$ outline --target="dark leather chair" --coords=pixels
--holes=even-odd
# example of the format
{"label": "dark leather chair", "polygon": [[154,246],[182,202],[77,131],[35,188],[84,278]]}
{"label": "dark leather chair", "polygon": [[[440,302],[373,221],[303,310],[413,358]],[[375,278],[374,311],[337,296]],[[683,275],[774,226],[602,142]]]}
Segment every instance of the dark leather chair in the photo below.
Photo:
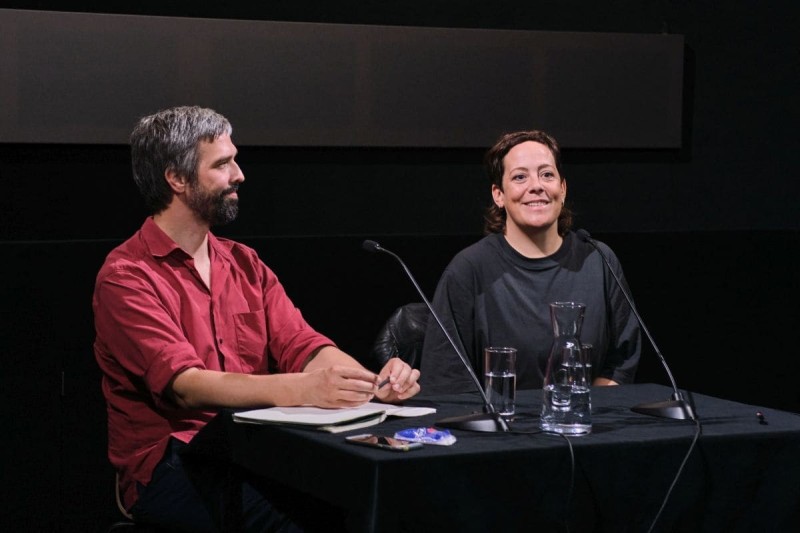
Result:
{"label": "dark leather chair", "polygon": [[391,315],[379,332],[370,353],[369,361],[365,362],[365,366],[374,372],[378,372],[391,357],[399,357],[409,364],[412,368],[419,368],[421,360],[424,337],[430,315],[430,311],[423,302],[406,304],[396,309]]}

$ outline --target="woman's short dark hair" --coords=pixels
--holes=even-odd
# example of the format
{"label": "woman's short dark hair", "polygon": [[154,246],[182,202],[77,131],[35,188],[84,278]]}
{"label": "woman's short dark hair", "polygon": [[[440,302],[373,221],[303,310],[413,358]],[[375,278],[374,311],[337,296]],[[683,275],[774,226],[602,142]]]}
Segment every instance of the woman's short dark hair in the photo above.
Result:
{"label": "woman's short dark hair", "polygon": [[[502,180],[504,172],[504,158],[513,147],[524,142],[531,141],[545,145],[551,152],[554,158],[557,170],[563,182],[564,178],[561,166],[560,148],[556,140],[544,131],[535,130],[507,133],[502,135],[486,153],[484,158],[484,162],[491,185],[495,185],[502,191]],[[506,223],[506,211],[492,202],[485,213],[484,233],[503,233]],[[562,206],[558,221],[558,233],[563,236],[572,227],[572,213],[566,206]]]}

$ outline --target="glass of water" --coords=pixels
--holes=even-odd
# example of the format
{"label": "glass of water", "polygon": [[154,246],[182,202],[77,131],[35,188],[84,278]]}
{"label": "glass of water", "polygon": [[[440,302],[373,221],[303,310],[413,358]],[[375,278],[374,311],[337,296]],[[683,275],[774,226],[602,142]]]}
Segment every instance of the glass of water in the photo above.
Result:
{"label": "glass of water", "polygon": [[492,406],[498,414],[507,417],[514,415],[515,409],[516,375],[516,360],[517,350],[512,347],[486,347],[484,351],[484,371],[485,379],[484,386],[487,397]]}

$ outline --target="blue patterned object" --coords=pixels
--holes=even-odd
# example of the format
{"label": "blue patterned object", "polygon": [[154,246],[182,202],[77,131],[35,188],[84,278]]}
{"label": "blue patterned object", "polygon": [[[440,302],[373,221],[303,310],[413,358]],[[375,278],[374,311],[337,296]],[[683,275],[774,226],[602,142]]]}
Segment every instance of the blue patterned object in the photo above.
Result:
{"label": "blue patterned object", "polygon": [[414,442],[418,442],[426,444],[443,445],[453,445],[456,441],[456,437],[447,430],[441,430],[431,427],[419,427],[406,429],[396,432],[394,436],[397,439]]}

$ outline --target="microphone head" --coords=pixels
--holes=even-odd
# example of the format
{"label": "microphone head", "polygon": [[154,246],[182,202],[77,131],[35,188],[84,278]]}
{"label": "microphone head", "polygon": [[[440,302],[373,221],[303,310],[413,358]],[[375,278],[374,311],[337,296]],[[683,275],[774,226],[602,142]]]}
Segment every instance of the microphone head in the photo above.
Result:
{"label": "microphone head", "polygon": [[591,238],[590,234],[584,229],[579,229],[574,233],[584,242],[588,242],[592,239]]}
{"label": "microphone head", "polygon": [[367,251],[372,252],[376,252],[380,250],[381,246],[376,242],[372,240],[364,240],[362,244],[362,248]]}

